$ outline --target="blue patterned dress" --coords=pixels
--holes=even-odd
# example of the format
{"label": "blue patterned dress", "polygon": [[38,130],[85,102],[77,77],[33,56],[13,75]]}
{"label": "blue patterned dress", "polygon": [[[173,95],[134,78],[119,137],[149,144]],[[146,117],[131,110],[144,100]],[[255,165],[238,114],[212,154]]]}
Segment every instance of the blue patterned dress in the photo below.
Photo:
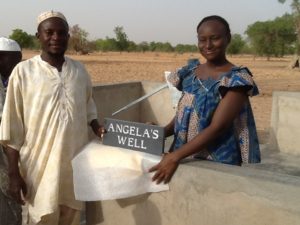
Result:
{"label": "blue patterned dress", "polygon": [[[225,96],[227,91],[234,88],[244,88],[248,96],[254,96],[258,94],[258,89],[252,78],[251,72],[245,67],[235,67],[220,76],[218,80],[211,79],[201,80],[196,77],[195,70],[199,64],[199,60],[190,60],[187,66],[183,67],[176,72],[171,74],[167,79],[182,92],[182,96],[179,101],[177,111],[175,118],[174,138],[174,144],[171,151],[175,151],[192,139],[210,124],[215,111],[221,99]],[[239,115],[225,133],[220,136],[211,144],[194,155],[192,157],[210,160],[223,163],[235,165],[240,165],[243,163],[256,163],[260,162],[260,152],[259,145],[254,118],[249,100],[248,100],[243,107]]]}

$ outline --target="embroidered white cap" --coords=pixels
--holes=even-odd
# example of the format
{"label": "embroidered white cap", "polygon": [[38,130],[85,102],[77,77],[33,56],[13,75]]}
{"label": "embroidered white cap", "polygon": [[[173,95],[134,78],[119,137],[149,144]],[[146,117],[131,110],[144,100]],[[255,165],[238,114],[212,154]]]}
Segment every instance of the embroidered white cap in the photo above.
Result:
{"label": "embroidered white cap", "polygon": [[18,43],[15,41],[14,40],[3,37],[0,37],[0,51],[17,51],[21,52],[21,49]]}
{"label": "embroidered white cap", "polygon": [[56,11],[51,10],[49,11],[43,12],[38,16],[37,21],[37,25],[38,25],[47,19],[55,17],[61,18],[63,20],[67,23],[66,17],[60,12],[56,12]]}

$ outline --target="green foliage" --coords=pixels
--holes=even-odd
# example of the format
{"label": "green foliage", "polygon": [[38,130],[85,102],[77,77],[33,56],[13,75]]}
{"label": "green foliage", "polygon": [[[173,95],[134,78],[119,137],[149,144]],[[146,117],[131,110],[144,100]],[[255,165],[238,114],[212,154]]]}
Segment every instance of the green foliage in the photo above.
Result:
{"label": "green foliage", "polygon": [[173,52],[174,50],[174,49],[170,43],[168,42],[162,43],[164,42],[150,42],[149,49],[150,51],[161,52]]}
{"label": "green foliage", "polygon": [[144,52],[149,51],[149,44],[148,43],[144,41],[145,42],[142,42],[137,45],[137,49],[136,50],[140,52]]}
{"label": "green foliage", "polygon": [[196,52],[198,51],[198,47],[195,45],[181,44],[177,44],[174,49],[176,52],[181,53],[192,52]]}
{"label": "green foliage", "polygon": [[274,21],[257,22],[248,26],[246,33],[249,38],[251,46],[258,55],[263,55],[268,57],[273,56],[282,56],[286,54],[286,49],[291,47],[295,44],[296,38],[295,29],[293,25],[293,17],[287,14],[281,17],[277,17]]}
{"label": "green foliage", "polygon": [[96,50],[101,51],[136,51],[137,47],[137,45],[133,42],[128,40],[127,35],[124,30],[123,27],[119,26],[118,26],[114,28],[115,38],[112,38],[106,37],[106,39],[99,39],[95,41],[96,45]]}
{"label": "green foliage", "polygon": [[276,49],[275,55],[278,56],[282,56],[286,54],[287,53],[287,49],[294,47],[297,40],[296,30],[295,29],[293,16],[289,15],[290,14],[285,14],[285,15],[281,17],[277,17],[273,22],[273,26],[276,31],[276,39],[275,43]]}
{"label": "green foliage", "polygon": [[251,54],[255,55],[256,54],[254,50],[249,44],[250,43],[246,42],[241,51],[241,54]]}
{"label": "green foliage", "polygon": [[[293,0],[291,4],[292,12],[293,12],[292,14],[294,18],[294,24],[297,35],[297,39],[298,39],[295,45],[296,52],[299,56],[300,54],[300,36],[300,1],[298,0]],[[287,1],[285,0],[277,0],[281,3],[285,3]]]}
{"label": "green foliage", "polygon": [[31,38],[33,42],[33,46],[30,48],[33,49],[37,50],[41,48],[40,42],[39,41],[36,37],[35,35],[30,35]]}
{"label": "green foliage", "polygon": [[95,41],[96,45],[96,50],[105,52],[110,51],[119,51],[119,49],[116,39],[112,38],[106,37],[106,39],[102,40],[104,39],[99,39]]}
{"label": "green foliage", "polygon": [[128,43],[127,51],[129,52],[133,52],[137,51],[137,45],[134,43],[136,42],[130,41]]}
{"label": "green foliage", "polygon": [[127,51],[129,46],[129,42],[127,36],[128,35],[124,32],[123,27],[119,26],[117,26],[116,28],[115,26],[114,32],[116,36],[116,39],[119,51]]}
{"label": "green foliage", "polygon": [[242,51],[246,43],[242,38],[243,37],[239,34],[233,34],[231,40],[231,41],[227,49],[227,53],[232,55],[233,54],[240,54]]}
{"label": "green foliage", "polygon": [[20,47],[23,48],[29,48],[31,49],[35,47],[35,43],[37,43],[33,40],[37,39],[34,37],[36,36],[30,35],[24,31],[20,29],[15,29],[9,37],[9,38],[14,40],[19,43]]}
{"label": "green foliage", "polygon": [[269,21],[267,22],[257,22],[253,24],[248,26],[246,33],[248,36],[250,40],[250,42],[253,48],[258,55],[265,55],[269,57],[271,56],[273,45],[272,47],[272,43],[274,43],[273,39],[274,35],[270,30],[270,23]]}

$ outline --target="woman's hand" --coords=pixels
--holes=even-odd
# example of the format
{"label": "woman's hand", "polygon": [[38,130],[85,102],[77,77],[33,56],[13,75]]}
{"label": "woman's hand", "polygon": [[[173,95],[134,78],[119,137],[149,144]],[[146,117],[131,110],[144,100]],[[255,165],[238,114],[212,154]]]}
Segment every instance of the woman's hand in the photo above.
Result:
{"label": "woman's hand", "polygon": [[164,154],[162,160],[156,165],[149,169],[149,172],[153,172],[156,171],[156,172],[152,178],[152,181],[156,181],[157,184],[159,184],[163,181],[164,183],[168,183],[170,181],[178,166],[179,162],[175,156],[175,154],[173,153],[166,153],[168,154]]}

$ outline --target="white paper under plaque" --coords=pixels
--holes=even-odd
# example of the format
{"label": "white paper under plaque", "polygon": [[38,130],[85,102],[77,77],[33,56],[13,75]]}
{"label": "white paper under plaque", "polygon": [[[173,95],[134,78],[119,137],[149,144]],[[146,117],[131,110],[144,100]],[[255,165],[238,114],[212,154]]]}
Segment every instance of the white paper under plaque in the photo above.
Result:
{"label": "white paper under plaque", "polygon": [[95,140],[84,147],[83,151],[75,157],[72,161],[74,182],[75,196],[77,200],[86,201],[108,200],[126,198],[150,192],[157,192],[169,190],[169,186],[166,184],[157,184],[151,180],[154,173],[149,173],[148,170],[160,161],[162,157],[137,151],[104,145],[99,141]]}

